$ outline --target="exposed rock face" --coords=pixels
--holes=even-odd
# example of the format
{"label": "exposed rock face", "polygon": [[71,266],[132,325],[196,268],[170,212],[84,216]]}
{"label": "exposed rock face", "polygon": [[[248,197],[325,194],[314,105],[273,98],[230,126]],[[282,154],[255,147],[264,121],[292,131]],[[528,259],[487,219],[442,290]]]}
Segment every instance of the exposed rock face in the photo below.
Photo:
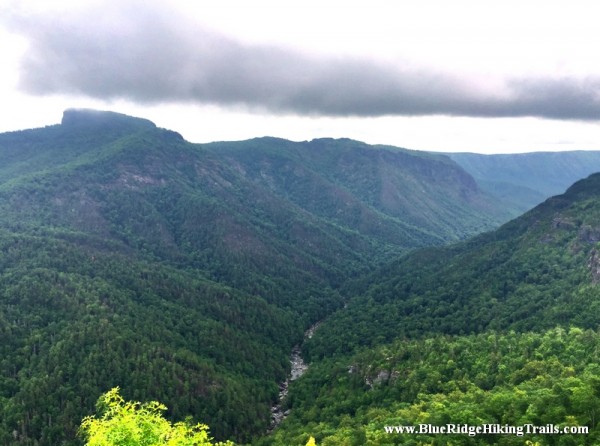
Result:
{"label": "exposed rock face", "polygon": [[600,283],[600,254],[595,248],[590,252],[590,256],[588,262],[588,267],[590,270],[592,278],[592,284],[596,284]]}
{"label": "exposed rock face", "polygon": [[578,240],[585,243],[596,243],[600,241],[600,228],[589,226],[591,225],[583,225],[579,228],[578,235]]}
{"label": "exposed rock face", "polygon": [[380,370],[375,377],[371,378],[372,377],[367,377],[365,380],[365,384],[372,388],[376,387],[375,386],[383,384],[383,383],[388,381],[390,377],[390,373],[386,370]]}
{"label": "exposed rock face", "polygon": [[575,228],[576,226],[574,222],[569,219],[559,214],[557,215],[556,215],[552,221],[552,228],[555,229],[561,229],[570,230]]}

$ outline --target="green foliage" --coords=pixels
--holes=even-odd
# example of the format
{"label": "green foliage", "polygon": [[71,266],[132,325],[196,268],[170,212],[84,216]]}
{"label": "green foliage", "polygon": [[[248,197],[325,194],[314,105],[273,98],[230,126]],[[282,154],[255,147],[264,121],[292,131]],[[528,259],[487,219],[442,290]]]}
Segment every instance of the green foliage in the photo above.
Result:
{"label": "green foliage", "polygon": [[209,423],[216,437],[247,441],[268,428],[271,407],[289,368],[288,351],[301,340],[304,329],[342,307],[345,299],[338,289],[348,278],[371,270],[381,262],[415,247],[458,239],[493,225],[497,219],[480,206],[478,191],[472,180],[445,157],[425,155],[393,148],[373,147],[347,140],[300,143],[271,139],[201,145],[188,144],[181,136],[146,121],[112,113],[68,111],[61,125],[0,135],[0,329],[2,336],[0,370],[0,444],[76,444],[76,424],[103,390],[121,384],[135,400],[161,400],[170,407],[169,417],[179,418],[189,415]]}
{"label": "green foliage", "polygon": [[[208,426],[201,424],[193,425],[183,422],[172,423],[162,417],[162,413],[167,407],[155,401],[142,404],[138,402],[126,402],[119,394],[119,389],[115,388],[100,397],[99,403],[103,411],[102,415],[98,418],[91,416],[84,418],[81,424],[81,433],[86,439],[86,446],[209,446],[213,445],[208,435]],[[213,444],[217,446],[234,446],[231,442]]]}
{"label": "green foliage", "polygon": [[306,351],[312,359],[336,354],[346,354],[366,346],[389,342],[399,337],[422,337],[437,333],[456,334],[478,333],[487,330],[545,330],[557,325],[571,324],[585,328],[594,328],[600,324],[600,312],[594,311],[600,304],[600,292],[595,284],[594,261],[600,235],[600,203],[597,198],[600,193],[598,174],[571,188],[567,194],[549,200],[535,209],[495,231],[446,248],[432,248],[414,252],[369,276],[348,284],[342,292],[355,295],[344,310],[337,312],[307,344]]}
{"label": "green foliage", "polygon": [[[289,370],[288,354],[310,324],[328,318],[305,349],[312,360],[324,358],[332,373],[315,363],[313,375],[293,385],[288,403],[294,410],[287,426],[302,418],[304,424],[255,443],[306,444],[312,432],[320,444],[367,444],[375,434],[366,415],[394,419],[398,413],[410,420],[449,416],[440,407],[451,407],[471,420],[484,392],[502,392],[495,399],[521,417],[522,406],[512,407],[504,398],[508,388],[523,386],[538,398],[536,416],[549,418],[543,403],[559,397],[569,401],[570,407],[551,416],[595,419],[596,390],[592,369],[580,366],[580,381],[561,382],[551,373],[560,367],[536,358],[507,376],[479,364],[464,382],[454,376],[455,387],[444,384],[453,367],[422,370],[413,359],[405,387],[391,386],[389,395],[367,387],[360,374],[347,374],[343,356],[401,338],[424,339],[436,335],[548,329],[560,324],[594,328],[598,322],[598,296],[589,266],[598,236],[598,190],[577,184],[569,196],[549,201],[545,207],[490,234],[444,250],[425,250],[402,259],[374,275],[355,280],[408,250],[462,239],[494,226],[507,215],[490,205],[471,177],[446,157],[332,139],[298,143],[268,138],[241,142],[195,145],[149,122],[112,113],[67,112],[60,126],[0,134],[0,445],[79,445],[77,425],[105,389],[123,385],[128,399],[165,401],[169,420],[187,417],[209,423],[216,438],[248,442],[263,434],[270,424],[270,409]],[[547,370],[553,391],[525,387]],[[331,405],[326,394],[316,396],[316,407],[304,402],[316,389],[336,396]],[[398,394],[412,398],[397,406]]]}
{"label": "green foliage", "polygon": [[388,254],[394,245],[411,248],[427,246],[464,238],[495,226],[509,217],[501,209],[489,204],[489,198],[481,193],[472,178],[446,157],[385,146],[373,146],[346,139],[319,139],[308,142],[298,143],[272,138],[260,138],[238,143],[215,143],[207,145],[206,149],[240,167],[250,181],[273,192],[321,219],[331,221],[337,226],[350,228],[372,243],[382,246],[382,254]]}
{"label": "green foliage", "polygon": [[[328,319],[307,343],[306,350],[313,362],[308,372],[290,387],[288,402],[291,413],[267,444],[281,445],[295,442],[305,432],[312,432],[320,444],[423,444],[522,445],[526,440],[551,445],[597,444],[599,440],[600,393],[598,359],[600,344],[598,305],[600,218],[600,173],[574,185],[562,196],[556,197],[496,231],[450,247],[424,250],[410,254],[375,274],[348,284],[345,291],[356,295],[345,308]],[[531,434],[529,438],[495,435],[473,437],[422,435],[411,436],[386,434],[383,426],[425,424],[442,425],[453,423],[472,425],[491,424],[518,426],[589,426],[590,434],[577,436]]]}
{"label": "green foliage", "polygon": [[278,391],[276,383],[284,379],[288,369],[289,348],[302,334],[302,325],[288,311],[277,308],[259,297],[250,295],[199,277],[191,272],[140,260],[115,252],[80,248],[94,242],[79,235],[76,243],[59,237],[19,236],[0,232],[0,331],[2,335],[0,369],[0,439],[11,444],[27,444],[36,438],[40,444],[52,445],[63,441],[73,445],[77,421],[92,408],[97,395],[104,389],[120,385],[130,390],[129,398],[163,400],[170,408],[170,416],[182,418],[188,415],[209,422],[217,438],[248,437],[250,433],[264,431],[270,420],[269,408]]}
{"label": "green foliage", "polygon": [[[305,376],[290,387],[289,403],[292,411],[268,444],[280,445],[291,444],[305,432],[311,432],[322,445],[355,444],[370,445],[413,444],[523,445],[526,440],[543,444],[597,444],[600,439],[598,416],[600,412],[599,360],[600,348],[600,332],[589,330],[556,328],[543,333],[489,332],[474,336],[438,336],[421,340],[399,341],[362,352],[351,357],[331,359],[313,364]],[[474,437],[463,435],[438,436],[425,434],[417,435],[387,434],[383,426],[415,426],[422,423],[443,426],[449,423],[474,426],[489,424],[517,426],[588,426],[590,431],[588,435],[482,435]]]}
{"label": "green foliage", "polygon": [[316,446],[316,443],[314,437],[311,436],[306,444],[306,446]]}

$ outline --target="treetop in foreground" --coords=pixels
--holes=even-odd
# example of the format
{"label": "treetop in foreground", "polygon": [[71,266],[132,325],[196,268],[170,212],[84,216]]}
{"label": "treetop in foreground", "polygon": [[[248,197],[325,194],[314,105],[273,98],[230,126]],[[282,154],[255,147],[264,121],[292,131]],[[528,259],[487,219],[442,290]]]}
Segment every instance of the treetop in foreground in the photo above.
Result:
{"label": "treetop in foreground", "polygon": [[92,416],[85,417],[82,422],[80,433],[87,439],[86,446],[214,446],[233,446],[232,442],[224,442],[212,443],[208,431],[208,426],[203,424],[193,425],[187,422],[177,422],[173,424],[164,418],[161,413],[168,408],[159,402],[153,401],[148,403],[132,402],[127,402],[120,396],[118,387],[112,389],[100,397],[98,404],[103,413],[99,418]]}

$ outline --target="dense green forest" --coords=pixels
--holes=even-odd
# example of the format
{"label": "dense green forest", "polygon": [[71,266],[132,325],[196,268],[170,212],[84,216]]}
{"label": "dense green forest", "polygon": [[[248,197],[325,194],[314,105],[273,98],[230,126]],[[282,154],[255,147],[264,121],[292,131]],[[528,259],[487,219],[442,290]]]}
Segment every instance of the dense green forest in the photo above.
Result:
{"label": "dense green forest", "polygon": [[419,250],[404,257],[375,273],[348,284],[348,290],[355,290],[356,295],[343,310],[330,317],[316,336],[306,346],[311,359],[353,351],[357,348],[380,342],[388,342],[398,337],[422,337],[434,333],[461,334],[478,333],[488,329],[543,330],[559,325],[571,324],[584,328],[596,328],[600,318],[597,286],[597,243],[600,239],[600,175],[596,174],[575,184],[563,195],[551,198],[531,211],[496,230],[448,247]]}
{"label": "dense green forest", "polygon": [[81,444],[75,433],[82,417],[89,414],[100,394],[119,385],[126,399],[161,401],[169,407],[168,417],[181,420],[188,416],[210,425],[214,438],[247,441],[266,432],[270,422],[270,409],[289,370],[288,355],[307,327],[342,307],[346,298],[339,290],[348,278],[358,276],[413,248],[461,239],[497,224],[506,216],[488,203],[472,178],[448,158],[386,147],[375,147],[348,140],[320,140],[302,143],[266,138],[236,143],[190,144],[174,132],[158,128],[150,121],[107,112],[69,110],[60,125],[0,134],[0,329],[2,334],[0,372],[0,444]]}
{"label": "dense green forest", "polygon": [[[98,397],[118,385],[127,400],[164,402],[168,419],[207,423],[216,440],[260,444],[305,445],[313,434],[319,444],[399,444],[399,437],[382,436],[382,424],[445,419],[467,401],[463,421],[498,419],[504,403],[486,405],[480,400],[518,390],[527,394],[503,422],[533,419],[525,406],[548,390],[563,395],[563,410],[534,420],[595,425],[584,412],[574,389],[595,389],[593,359],[597,340],[596,281],[600,280],[598,178],[594,176],[498,230],[448,247],[428,248],[462,240],[497,226],[510,215],[459,165],[446,156],[330,138],[297,143],[268,137],[234,143],[192,144],[146,120],[105,112],[70,110],[60,125],[0,135],[0,445],[81,445],[83,440],[76,433],[83,417],[93,414]],[[285,405],[292,413],[270,436],[271,409],[290,370],[289,356],[293,347],[303,342],[303,332],[317,321],[324,321],[302,350],[312,365],[306,376],[292,383]],[[527,351],[534,370],[519,379],[519,351]],[[535,353],[552,338],[558,339],[554,357]],[[438,439],[414,437],[410,442],[427,444]],[[582,350],[568,354],[581,340]],[[495,366],[484,362],[496,354]]]}
{"label": "dense green forest", "polygon": [[[262,441],[261,445],[301,445],[311,433],[322,446],[343,445],[508,445],[523,446],[527,440],[544,445],[593,445],[599,443],[600,431],[596,428],[600,411],[600,333],[592,330],[556,328],[545,332],[504,332],[489,331],[478,335],[460,336],[437,335],[421,340],[400,340],[362,352],[350,357],[337,357],[314,363],[303,378],[294,383],[288,403],[294,409],[273,437]],[[447,435],[386,433],[385,426],[417,426],[421,424],[444,426],[450,423],[475,427],[487,424],[522,426],[589,427],[589,434],[527,434],[527,427],[523,427],[523,435],[495,434],[471,436],[464,434]]]}
{"label": "dense green forest", "polygon": [[288,369],[287,358],[290,344],[298,341],[303,326],[296,315],[272,305],[260,298],[198,277],[194,274],[162,265],[137,261],[113,251],[84,250],[72,241],[35,236],[9,236],[4,233],[0,240],[2,247],[2,271],[0,275],[2,310],[0,329],[2,333],[0,387],[2,391],[0,423],[3,444],[29,443],[38,438],[42,444],[58,444],[62,438],[73,438],[84,408],[91,411],[98,396],[111,386],[120,385],[127,398],[168,400],[171,415],[182,419],[191,414],[210,424],[215,436],[239,436],[262,430],[269,420],[268,403],[276,397],[278,390],[276,382],[284,379]]}
{"label": "dense green forest", "polygon": [[[574,184],[565,194],[550,199],[528,213],[496,230],[450,247],[421,250],[408,255],[375,274],[358,279],[347,286],[357,294],[345,307],[326,320],[305,344],[306,356],[313,361],[308,373],[291,387],[287,404],[293,411],[273,437],[262,444],[300,444],[310,431],[322,445],[353,444],[481,444],[522,445],[526,439],[544,445],[567,445],[598,444],[600,432],[597,427],[600,410],[600,372],[598,361],[600,304],[598,243],[600,239],[600,173]],[[456,423],[476,426],[484,424],[552,426],[585,426],[590,430],[588,435],[507,435],[453,436],[385,434],[384,426],[423,424],[442,425]]]}

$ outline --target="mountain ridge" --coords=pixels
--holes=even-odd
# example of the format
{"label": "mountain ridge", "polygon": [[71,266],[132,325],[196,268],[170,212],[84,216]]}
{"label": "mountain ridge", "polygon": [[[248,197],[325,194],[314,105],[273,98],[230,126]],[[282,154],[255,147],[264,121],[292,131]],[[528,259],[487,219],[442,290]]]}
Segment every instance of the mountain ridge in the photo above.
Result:
{"label": "mountain ridge", "polygon": [[[327,359],[425,330],[418,323],[458,333],[491,325],[495,307],[478,311],[475,323],[469,319],[477,305],[462,309],[455,294],[463,291],[466,302],[476,296],[499,298],[514,291],[516,281],[527,277],[533,284],[554,271],[561,241],[570,236],[578,275],[563,274],[563,288],[587,274],[591,253],[585,250],[596,237],[595,202],[581,204],[591,216],[580,220],[569,214],[560,198],[547,200],[547,216],[535,212],[492,233],[438,250],[425,247],[461,240],[491,228],[508,218],[464,169],[444,155],[427,154],[344,139],[322,139],[300,142],[271,138],[204,144],[187,143],[178,133],[159,128],[148,121],[119,114],[69,110],[63,124],[0,135],[0,332],[2,336],[0,370],[0,444],[77,445],[77,423],[93,410],[97,396],[118,385],[127,399],[161,401],[171,408],[169,416],[181,419],[188,415],[209,425],[215,438],[259,443],[270,422],[270,409],[289,370],[289,351],[302,341],[305,328],[320,320],[325,320],[304,350],[312,360]],[[513,283],[499,283],[482,293],[473,284],[475,276],[495,282],[493,253],[502,253],[501,264],[509,265],[518,242],[488,245],[503,234],[521,236],[537,226],[539,245],[548,250],[533,258],[541,273],[521,276],[523,267],[514,271]],[[535,322],[526,312],[538,308],[530,301],[524,311],[500,312],[503,318],[522,318],[519,326]],[[468,246],[487,245],[483,264],[465,254]],[[437,299],[451,306],[428,316],[425,306]],[[574,186],[570,193],[586,197],[586,182]],[[570,313],[549,306],[548,314],[568,318]],[[481,265],[475,275],[463,271],[468,265]],[[595,316],[582,314],[580,323],[589,325]],[[453,274],[451,284],[440,274]],[[372,285],[375,270],[381,283]],[[580,307],[583,297],[573,297]]]}
{"label": "mountain ridge", "polygon": [[[505,224],[498,229],[448,247],[430,248],[414,252],[392,263],[361,283],[351,284],[361,298],[348,305],[348,310],[371,301],[373,308],[368,312],[354,308],[368,320],[376,317],[378,305],[382,305],[389,313],[398,315],[399,308],[406,305],[397,321],[388,319],[389,327],[379,321],[379,337],[389,329],[389,336],[404,332],[410,324],[403,328],[393,328],[409,315],[418,319],[417,314],[427,317],[423,311],[429,305],[455,304],[453,310],[442,313],[440,320],[434,315],[426,325],[436,332],[449,326],[442,319],[452,320],[452,311],[459,311],[461,317],[454,322],[451,334],[478,332],[477,328],[502,317],[506,320],[489,328],[499,329],[513,318],[523,327],[527,319],[538,322],[545,319],[535,316],[542,310],[535,304],[536,312],[526,317],[519,307],[519,299],[506,297],[516,293],[521,297],[526,287],[533,296],[534,289],[526,285],[525,279],[544,290],[555,287],[561,277],[567,281],[560,284],[560,292],[569,295],[568,281],[584,288],[592,284],[591,265],[595,244],[599,239],[600,228],[594,220],[600,211],[595,200],[600,194],[600,172],[573,184],[564,194],[550,198],[520,217]],[[579,297],[577,310],[573,304],[561,311],[587,321],[578,324],[584,328],[592,328],[583,302]],[[474,307],[484,310],[479,317],[468,318],[466,311]],[[479,299],[493,299],[495,311],[485,304],[474,304]],[[543,328],[550,328],[557,320],[548,317]],[[560,254],[560,246],[568,243],[566,255]],[[333,328],[331,322],[319,334],[342,327]],[[538,291],[536,295],[550,302],[551,296],[545,296]],[[370,337],[360,335],[355,328],[353,339]],[[545,269],[543,274],[529,272],[537,268]],[[560,257],[565,257],[563,266],[554,266],[560,264]],[[364,322],[359,327],[374,326]],[[372,284],[377,276],[377,285]],[[459,320],[465,323],[462,329]],[[548,312],[556,303],[549,306]]]}
{"label": "mountain ridge", "polygon": [[581,151],[564,152],[534,152],[528,153],[487,155],[471,153],[447,153],[448,156],[456,162],[474,177],[483,190],[501,200],[512,209],[512,215],[516,216],[542,202],[545,198],[562,193],[574,182],[591,174],[600,171],[600,151]]}
{"label": "mountain ridge", "polygon": [[[246,442],[266,431],[270,421],[270,408],[289,369],[288,355],[307,327],[345,304],[339,287],[350,277],[369,271],[385,259],[417,247],[458,239],[493,225],[494,217],[475,207],[453,214],[463,198],[459,192],[464,184],[477,198],[481,192],[454,163],[377,149],[364,144],[330,140],[304,144],[272,139],[203,145],[187,143],[179,134],[124,115],[68,110],[63,124],[0,135],[0,329],[3,335],[0,369],[0,444],[76,444],[77,423],[93,410],[97,396],[118,385],[127,399],[164,401],[174,418],[192,417],[210,425],[214,437]],[[403,218],[403,211],[386,209],[385,203],[402,203],[403,183],[427,204],[423,209],[446,220],[448,225],[424,227]],[[381,201],[381,187],[369,174],[384,171],[391,181],[391,200]],[[436,172],[441,173],[437,183],[422,187]]]}
{"label": "mountain ridge", "polygon": [[346,306],[324,321],[303,349],[312,365],[304,377],[290,387],[287,407],[292,411],[272,438],[265,438],[259,445],[298,444],[310,434],[324,444],[360,443],[377,445],[418,443],[433,444],[440,438],[431,431],[416,435],[386,432],[385,426],[464,425],[556,426],[580,429],[579,435],[548,435],[562,432],[523,431],[518,435],[481,435],[467,438],[464,433],[443,437],[457,444],[520,446],[525,441],[547,444],[597,444],[600,433],[595,415],[600,408],[598,355],[600,311],[600,172],[574,183],[565,193],[550,198],[518,218],[492,231],[450,246],[428,248],[412,252],[364,278],[348,283],[345,291],[353,294]]}

